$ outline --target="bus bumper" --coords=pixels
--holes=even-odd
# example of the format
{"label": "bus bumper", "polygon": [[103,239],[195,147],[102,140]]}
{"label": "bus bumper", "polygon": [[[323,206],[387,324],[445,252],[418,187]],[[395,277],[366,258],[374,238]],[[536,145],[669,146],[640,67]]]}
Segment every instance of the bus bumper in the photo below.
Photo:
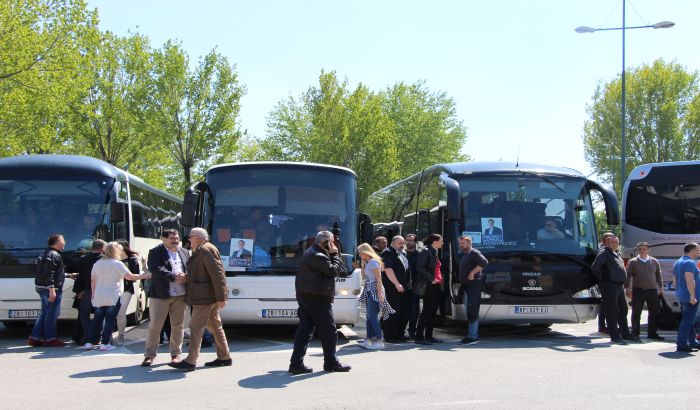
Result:
{"label": "bus bumper", "polygon": [[[539,305],[535,306],[531,305],[494,305],[482,304],[480,311],[480,322],[487,323],[495,323],[504,322],[517,324],[518,323],[582,323],[596,318],[598,314],[600,305],[598,304]],[[464,310],[461,305],[456,308],[462,308],[461,316],[464,316]]]}
{"label": "bus bumper", "polygon": [[[225,324],[298,324],[298,318],[296,314],[299,305],[296,300],[281,300],[268,301],[257,299],[229,298],[226,307],[220,311],[221,320]],[[347,298],[340,298],[336,297],[333,306],[334,317],[337,325],[354,325],[360,321],[360,305],[357,297]]]}

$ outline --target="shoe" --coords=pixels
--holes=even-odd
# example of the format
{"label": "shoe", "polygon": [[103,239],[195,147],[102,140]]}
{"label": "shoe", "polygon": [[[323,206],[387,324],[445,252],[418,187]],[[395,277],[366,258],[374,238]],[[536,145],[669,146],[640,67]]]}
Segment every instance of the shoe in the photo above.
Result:
{"label": "shoe", "polygon": [[348,372],[351,370],[351,366],[347,365],[344,365],[339,362],[330,365],[329,366],[324,364],[324,371],[329,372]]}
{"label": "shoe", "polygon": [[111,351],[116,349],[116,347],[110,344],[101,344],[99,348],[100,351]]}
{"label": "shoe", "polygon": [[65,347],[66,343],[58,339],[54,338],[51,339],[43,342],[43,346],[46,347]]}
{"label": "shoe", "polygon": [[381,350],[385,349],[385,345],[383,341],[379,340],[380,341],[372,342],[367,348],[367,349],[372,350]]}
{"label": "shoe", "polygon": [[141,366],[142,367],[150,367],[153,363],[153,358],[147,357],[142,361]]}
{"label": "shoe", "polygon": [[386,339],[385,342],[388,343],[395,344],[399,344],[404,342],[404,340],[398,339]]}
{"label": "shoe", "polygon": [[676,350],[676,352],[684,352],[691,353],[696,351],[689,346],[678,346]]}
{"label": "shoe", "polygon": [[43,341],[37,339],[29,338],[27,340],[27,344],[32,347],[41,347],[44,345]]}
{"label": "shoe", "polygon": [[416,338],[415,341],[416,344],[423,345],[431,345],[434,344],[430,341],[423,338]]}
{"label": "shoe", "polygon": [[641,339],[638,336],[632,335],[631,336],[623,337],[623,340],[635,343],[642,343]]}
{"label": "shoe", "polygon": [[209,362],[205,362],[205,366],[210,367],[218,367],[231,366],[232,364],[232,359],[218,359],[218,358],[214,360]]}
{"label": "shoe", "polygon": [[362,339],[364,340],[358,341],[358,346],[359,346],[363,348],[368,349],[371,343],[371,341],[367,339]]}
{"label": "shoe", "polygon": [[611,342],[612,344],[621,345],[628,345],[628,343],[623,339],[612,339]]}
{"label": "shoe", "polygon": [[96,347],[93,344],[88,342],[89,343],[85,343],[82,348],[85,350],[92,350]]}
{"label": "shoe", "polygon": [[428,339],[431,343],[443,343],[443,341],[439,339],[433,338],[432,337]]}
{"label": "shoe", "polygon": [[396,340],[399,340],[399,343],[403,343],[407,342],[410,338],[405,336],[401,336]]}
{"label": "shoe", "polygon": [[183,361],[178,362],[174,363],[172,362],[168,363],[168,367],[169,366],[176,369],[185,371],[189,372],[190,371],[194,371],[196,367],[194,364],[191,364],[183,360]]}
{"label": "shoe", "polygon": [[313,369],[302,364],[301,366],[290,366],[288,370],[289,373],[293,375],[305,374],[312,373]]}
{"label": "shoe", "polygon": [[125,337],[122,333],[121,335],[118,335],[117,342],[117,346],[123,346],[125,343]]}
{"label": "shoe", "polygon": [[183,361],[182,360],[181,356],[177,355],[179,356],[171,356],[171,362],[175,363],[179,362]]}
{"label": "shoe", "polygon": [[478,339],[464,338],[459,341],[459,344],[468,345],[474,345],[478,343],[479,341]]}
{"label": "shoe", "polygon": [[647,339],[654,340],[665,340],[665,337],[661,336],[657,334],[652,334],[654,335],[649,335],[648,334]]}
{"label": "shoe", "polygon": [[600,333],[607,334],[608,332],[608,331],[607,327],[601,327],[598,329],[598,333]]}

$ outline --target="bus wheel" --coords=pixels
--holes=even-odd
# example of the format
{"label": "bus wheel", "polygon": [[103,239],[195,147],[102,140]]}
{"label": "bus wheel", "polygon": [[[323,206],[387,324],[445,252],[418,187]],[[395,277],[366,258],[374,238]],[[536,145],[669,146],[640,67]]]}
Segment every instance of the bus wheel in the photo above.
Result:
{"label": "bus wheel", "polygon": [[552,323],[530,323],[530,327],[535,328],[541,329],[545,329],[552,328],[550,327],[554,324]]}
{"label": "bus wheel", "polygon": [[143,319],[144,313],[145,295],[144,297],[142,291],[136,301],[136,308],[135,312],[127,316],[127,325],[131,326],[135,326],[141,323]]}
{"label": "bus wheel", "polygon": [[16,329],[25,327],[28,323],[25,321],[3,321],[3,324],[6,328],[11,329]]}

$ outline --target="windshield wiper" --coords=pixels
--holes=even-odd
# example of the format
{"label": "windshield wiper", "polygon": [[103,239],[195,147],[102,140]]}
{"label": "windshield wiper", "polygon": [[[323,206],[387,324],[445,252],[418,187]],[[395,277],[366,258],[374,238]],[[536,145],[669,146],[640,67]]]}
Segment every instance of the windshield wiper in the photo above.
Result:
{"label": "windshield wiper", "polygon": [[529,171],[519,170],[520,173],[535,176],[548,183],[558,189],[560,192],[565,193],[565,190],[557,185],[557,184],[550,179],[546,177],[536,173]]}

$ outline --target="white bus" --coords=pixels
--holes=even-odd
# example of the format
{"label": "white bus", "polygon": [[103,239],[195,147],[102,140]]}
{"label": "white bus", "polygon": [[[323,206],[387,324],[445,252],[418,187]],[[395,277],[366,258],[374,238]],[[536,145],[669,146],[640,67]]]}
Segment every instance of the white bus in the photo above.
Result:
{"label": "white bus", "polygon": [[[180,228],[178,213],[183,200],[146,184],[142,180],[103,161],[88,157],[63,155],[28,155],[0,159],[0,318],[7,327],[22,326],[40,314],[40,300],[34,288],[35,265],[36,257],[47,245],[47,237],[53,233],[62,233],[67,241],[63,256],[67,272],[72,272],[80,256],[89,251],[93,239],[113,240],[126,239],[132,248],[146,258],[149,249],[160,243],[160,231],[165,228]],[[132,298],[127,313],[131,325],[140,322],[147,307],[147,298],[143,284],[138,281],[135,285],[136,297]],[[67,278],[63,288],[60,319],[77,319],[77,310],[72,308],[74,295],[72,291],[73,281]]]}
{"label": "white bus", "polygon": [[673,287],[672,270],[673,264],[683,253],[683,245],[689,242],[700,242],[700,161],[643,164],[633,169],[628,177],[623,189],[622,232],[622,251],[624,257],[630,258],[635,255],[637,243],[643,241],[650,243],[650,254],[659,260],[662,270],[666,299],[676,312],[680,314],[680,306],[675,297],[675,291]]}
{"label": "white bus", "polygon": [[[220,250],[225,267],[229,292],[227,305],[221,312],[222,322],[241,324],[286,324],[297,323],[297,302],[295,296],[295,277],[301,255],[313,242],[318,230],[329,230],[334,233],[346,267],[351,271],[359,230],[356,193],[356,174],[347,168],[319,164],[280,162],[251,162],[215,166],[207,171],[204,182],[198,183],[186,193],[182,216],[185,227],[199,226],[207,229],[214,245]],[[360,314],[359,297],[361,286],[359,270],[354,270],[350,276],[336,279],[336,295],[333,309],[337,325],[358,323]]]}

